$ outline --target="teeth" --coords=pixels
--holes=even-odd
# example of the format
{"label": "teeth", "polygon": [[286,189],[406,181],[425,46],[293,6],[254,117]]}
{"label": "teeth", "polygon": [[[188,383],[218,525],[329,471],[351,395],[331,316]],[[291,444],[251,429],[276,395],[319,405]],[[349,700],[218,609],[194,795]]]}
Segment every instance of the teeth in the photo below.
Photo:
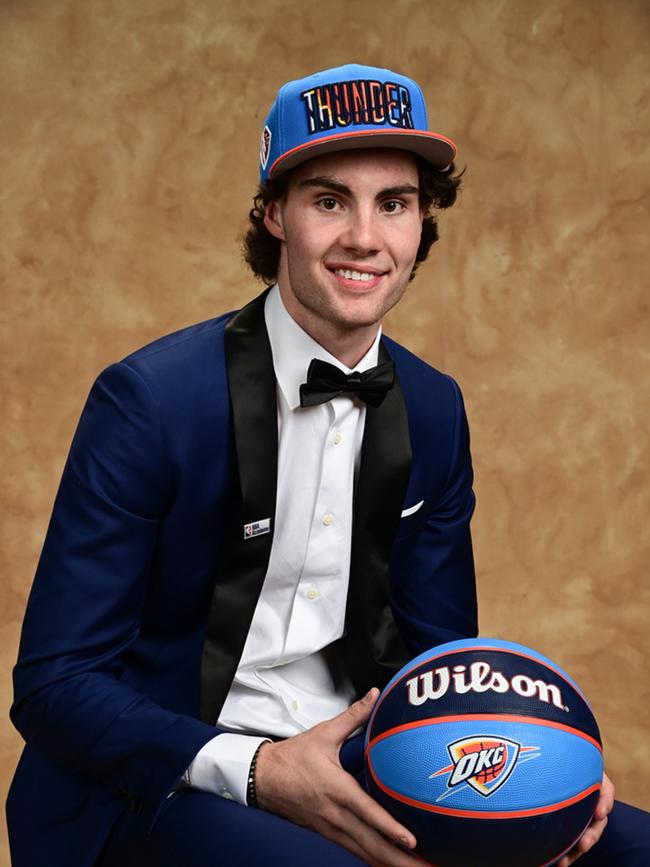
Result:
{"label": "teeth", "polygon": [[335,269],[335,273],[347,279],[358,280],[367,282],[375,278],[378,275],[370,273],[355,270],[343,269]]}

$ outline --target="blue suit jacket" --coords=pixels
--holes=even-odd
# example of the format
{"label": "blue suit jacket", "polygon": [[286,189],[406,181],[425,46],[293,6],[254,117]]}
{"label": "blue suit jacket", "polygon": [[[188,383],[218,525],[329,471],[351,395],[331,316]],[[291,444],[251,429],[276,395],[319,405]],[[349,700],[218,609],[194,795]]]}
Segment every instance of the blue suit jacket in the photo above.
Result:
{"label": "blue suit jacket", "polygon": [[[71,446],[27,609],[16,670],[12,719],[27,743],[12,785],[7,806],[13,867],[90,867],[96,863],[119,815],[128,808],[150,827],[198,749],[216,734],[213,724],[241,653],[270,550],[271,534],[236,555],[253,559],[236,581],[228,565],[243,523],[273,514],[275,505],[274,378],[262,312],[263,299],[257,299],[233,317],[231,313],[162,338],[104,371],[93,386]],[[373,683],[381,687],[408,657],[446,640],[476,635],[476,605],[469,523],[474,504],[467,424],[457,384],[385,337],[382,350],[395,361],[399,385],[376,412],[368,408],[360,478],[357,482],[345,655],[359,692]],[[206,634],[212,636],[213,655],[206,659]],[[401,511],[422,502],[422,506],[401,519]]]}

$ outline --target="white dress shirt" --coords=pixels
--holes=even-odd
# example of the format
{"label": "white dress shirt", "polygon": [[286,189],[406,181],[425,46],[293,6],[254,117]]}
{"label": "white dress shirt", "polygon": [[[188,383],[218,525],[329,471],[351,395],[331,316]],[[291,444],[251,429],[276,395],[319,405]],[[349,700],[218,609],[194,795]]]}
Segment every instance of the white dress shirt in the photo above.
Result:
{"label": "white dress shirt", "polygon": [[[347,394],[315,407],[300,408],[299,386],[305,381],[310,361],[315,358],[334,364],[346,373],[352,372],[303,331],[286,311],[277,286],[270,291],[265,304],[265,320],[270,341],[277,384],[278,435],[278,478],[274,534],[267,572],[238,667],[217,724],[231,731],[217,736],[200,750],[185,776],[193,787],[246,803],[246,782],[251,759],[264,734],[286,738],[306,730],[348,708],[355,694],[351,683],[342,671],[334,681],[327,648],[343,635],[351,553],[353,483],[360,459],[366,409],[364,404]],[[362,372],[377,364],[380,330],[372,346],[354,369]]]}

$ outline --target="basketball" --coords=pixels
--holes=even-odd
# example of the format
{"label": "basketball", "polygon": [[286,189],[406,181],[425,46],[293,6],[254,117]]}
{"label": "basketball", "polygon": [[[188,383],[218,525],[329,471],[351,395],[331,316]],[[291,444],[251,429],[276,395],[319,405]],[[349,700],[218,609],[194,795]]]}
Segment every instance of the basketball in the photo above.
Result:
{"label": "basketball", "polygon": [[574,845],[590,821],[599,796],[603,772],[602,747],[598,727],[587,700],[575,682],[558,665],[530,648],[502,640],[480,638],[445,643],[421,654],[404,667],[382,691],[368,724],[365,745],[366,775],[370,794],[417,837],[417,853],[439,867],[540,867],[552,864]]}

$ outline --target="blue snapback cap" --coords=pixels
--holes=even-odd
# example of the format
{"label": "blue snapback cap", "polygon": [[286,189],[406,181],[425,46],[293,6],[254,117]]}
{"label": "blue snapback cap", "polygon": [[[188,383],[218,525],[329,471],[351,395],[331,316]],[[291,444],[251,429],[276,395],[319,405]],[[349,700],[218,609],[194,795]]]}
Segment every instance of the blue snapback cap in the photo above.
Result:
{"label": "blue snapback cap", "polygon": [[456,156],[456,147],[450,139],[429,130],[426,107],[422,91],[414,80],[389,70],[356,64],[350,64],[326,70],[284,84],[278,93],[263,127],[260,150],[260,178],[262,182],[281,174],[314,157],[327,153],[357,148],[384,147],[403,149],[415,153],[440,170],[446,169]]}

